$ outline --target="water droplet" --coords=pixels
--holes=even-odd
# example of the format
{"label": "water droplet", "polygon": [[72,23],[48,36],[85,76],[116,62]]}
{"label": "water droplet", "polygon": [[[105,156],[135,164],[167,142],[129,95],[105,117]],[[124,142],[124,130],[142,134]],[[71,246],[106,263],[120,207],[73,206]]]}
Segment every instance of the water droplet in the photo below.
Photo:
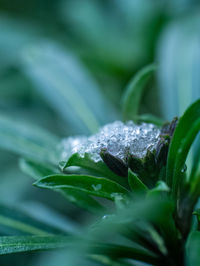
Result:
{"label": "water droplet", "polygon": [[182,173],[185,173],[187,170],[187,165],[185,163],[183,167],[181,170]]}
{"label": "water droplet", "polygon": [[96,191],[98,191],[102,189],[102,185],[100,184],[94,185],[93,183],[92,188]]}
{"label": "water droplet", "polygon": [[102,220],[106,220],[110,218],[112,219],[112,218],[116,216],[113,214],[106,214],[108,215],[104,215],[102,218]]}

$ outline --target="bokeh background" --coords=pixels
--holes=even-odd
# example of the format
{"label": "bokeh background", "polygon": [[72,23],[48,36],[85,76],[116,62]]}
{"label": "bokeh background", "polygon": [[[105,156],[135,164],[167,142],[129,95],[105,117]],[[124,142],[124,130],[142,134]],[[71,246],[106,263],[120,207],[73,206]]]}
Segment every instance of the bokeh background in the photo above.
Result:
{"label": "bokeh background", "polygon": [[[158,72],[146,88],[141,107],[141,113],[150,113],[165,119],[170,119],[177,115],[181,115],[187,106],[200,96],[200,2],[196,0],[43,0],[0,0],[0,116],[7,116],[22,121],[26,124],[39,126],[62,138],[71,135],[89,134],[95,131],[99,126],[116,119],[121,119],[121,98],[126,85],[132,76],[143,67],[153,62],[158,63]],[[57,194],[32,187],[32,180],[21,172],[18,165],[18,157],[1,149],[0,154],[0,202],[28,209],[33,214],[42,216],[47,215],[51,216],[51,209],[57,212],[61,222],[63,217],[69,217],[69,227],[72,220],[78,223],[86,224],[89,215],[66,201]],[[54,252],[36,253],[0,257],[0,265],[32,265],[53,265],[61,258]]]}

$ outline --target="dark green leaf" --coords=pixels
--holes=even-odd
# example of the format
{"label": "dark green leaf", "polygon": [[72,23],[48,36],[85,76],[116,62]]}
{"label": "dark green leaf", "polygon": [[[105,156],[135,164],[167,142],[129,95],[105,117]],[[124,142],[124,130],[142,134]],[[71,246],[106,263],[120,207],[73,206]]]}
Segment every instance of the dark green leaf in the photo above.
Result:
{"label": "dark green leaf", "polygon": [[95,243],[91,245],[91,252],[95,254],[100,254],[107,255],[111,257],[118,258],[127,258],[137,260],[148,263],[154,263],[152,264],[158,263],[158,257],[149,251],[142,248],[130,247],[122,245],[112,244],[95,244]]}
{"label": "dark green leaf", "polygon": [[127,185],[127,183],[126,179],[115,174],[102,162],[100,161],[96,162],[94,161],[90,158],[89,154],[85,154],[84,157],[80,157],[80,156],[77,152],[70,157],[66,163],[64,163],[63,169],[64,169],[71,166],[77,166],[90,170],[94,173],[96,172],[99,175],[107,178],[117,182],[121,184],[122,185]]}
{"label": "dark green leaf", "polygon": [[[55,190],[60,192],[65,198],[74,204],[92,213],[97,214],[101,213],[106,210],[105,209],[105,208],[93,198],[89,195],[82,191],[75,188],[66,187],[66,188],[59,189],[55,189]],[[50,188],[53,189],[55,188]]]}
{"label": "dark green leaf", "polygon": [[[96,228],[91,232],[98,241],[105,241],[105,239],[112,239],[114,233],[119,234],[125,232],[125,236],[132,240],[133,242],[148,248],[150,250],[155,251],[159,249],[163,254],[166,254],[166,248],[170,247],[171,250],[176,247],[178,242],[178,238],[177,232],[172,215],[174,208],[172,203],[168,199],[163,201],[163,198],[157,197],[146,198],[142,197],[134,197],[134,200],[129,202],[129,207],[121,209],[117,214],[113,215],[107,215],[101,220]],[[158,229],[157,233],[152,231],[153,228]]]}
{"label": "dark green leaf", "polygon": [[58,189],[64,190],[69,188],[75,190],[84,192],[95,196],[102,197],[113,200],[117,194],[120,194],[125,195],[128,191],[120,185],[112,181],[105,178],[100,178],[91,176],[81,175],[64,175],[56,174],[58,175],[54,175],[48,176],[37,181],[34,184],[39,187],[43,188],[47,188],[55,190]]}
{"label": "dark green leaf", "polygon": [[170,190],[166,183],[163,181],[158,181],[153,189],[150,190],[147,194],[147,196],[158,195],[163,192],[169,192]]}
{"label": "dark green leaf", "polygon": [[200,209],[196,209],[192,214],[196,216],[198,225],[198,230],[200,230]]}
{"label": "dark green leaf", "polygon": [[128,168],[127,164],[125,164],[123,160],[114,156],[106,150],[102,150],[100,154],[101,157],[105,164],[116,174],[125,178],[127,178],[128,174]]}
{"label": "dark green leaf", "polygon": [[198,135],[194,143],[193,160],[192,168],[191,173],[191,179],[195,178],[196,176],[200,175],[200,135]]}
{"label": "dark green leaf", "polygon": [[129,184],[133,192],[144,192],[148,190],[148,189],[144,183],[140,180],[138,176],[129,169],[128,174],[128,178]]}
{"label": "dark green leaf", "polygon": [[124,121],[130,120],[134,120],[135,119],[137,114],[138,114],[139,105],[143,94],[144,88],[147,82],[152,75],[156,68],[155,64],[153,64],[146,67],[140,71],[135,75],[134,76],[128,85],[125,91],[122,102],[123,116]]}
{"label": "dark green leaf", "polygon": [[198,100],[188,108],[184,114],[181,118],[176,128],[170,145],[167,163],[167,185],[172,189],[172,193],[174,197],[176,197],[183,173],[185,162],[190,148],[194,140],[200,129],[200,100]]}

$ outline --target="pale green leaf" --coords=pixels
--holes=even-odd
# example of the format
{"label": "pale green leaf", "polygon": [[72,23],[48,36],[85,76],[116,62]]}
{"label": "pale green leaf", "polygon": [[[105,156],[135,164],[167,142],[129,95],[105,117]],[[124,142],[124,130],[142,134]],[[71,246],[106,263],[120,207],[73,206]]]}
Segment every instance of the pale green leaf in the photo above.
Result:
{"label": "pale green leaf", "polygon": [[9,150],[20,155],[31,158],[38,161],[48,162],[52,164],[58,164],[58,157],[57,146],[59,142],[59,139],[53,135],[38,127],[12,118],[0,115],[0,148],[4,149]]}
{"label": "pale green leaf", "polygon": [[125,121],[130,120],[134,120],[136,119],[136,115],[138,115],[139,106],[144,89],[146,84],[156,69],[156,66],[153,64],[146,67],[141,70],[135,75],[134,75],[132,79],[129,83],[126,89],[122,100],[122,104],[123,118]]}
{"label": "pale green leaf", "polygon": [[186,260],[187,266],[193,266],[200,265],[200,233],[199,231],[195,231],[190,234],[186,244]]}
{"label": "pale green leaf", "polygon": [[40,235],[46,235],[58,233],[64,233],[63,231],[55,227],[51,226],[32,217],[24,211],[20,210],[19,208],[15,208],[4,204],[0,204],[0,232],[6,234],[19,234]]}
{"label": "pale green leaf", "polygon": [[71,124],[74,128],[80,132],[91,132],[93,133],[97,131],[99,127],[99,123],[103,124],[113,118],[113,109],[102,95],[98,86],[87,71],[74,55],[73,55],[54,43],[44,42],[29,49],[25,52],[22,69],[33,82],[38,90],[45,98],[66,122]]}
{"label": "pale green leaf", "polygon": [[0,255],[15,253],[22,252],[35,251],[52,249],[63,248],[69,246],[69,245],[71,238],[62,236],[1,236],[0,239]]}

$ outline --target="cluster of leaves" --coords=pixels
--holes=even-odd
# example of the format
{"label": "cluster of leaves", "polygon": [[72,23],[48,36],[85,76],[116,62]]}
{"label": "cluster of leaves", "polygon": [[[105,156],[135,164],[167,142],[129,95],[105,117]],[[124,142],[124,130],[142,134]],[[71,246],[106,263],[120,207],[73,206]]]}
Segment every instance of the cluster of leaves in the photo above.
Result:
{"label": "cluster of leaves", "polygon": [[[114,108],[107,108],[112,101],[118,107],[122,86],[137,69],[156,59],[160,64],[157,75],[160,99],[158,101],[156,88],[146,95],[142,103],[143,112],[158,114],[163,113],[165,118],[171,120],[174,115],[181,115],[191,102],[200,97],[199,78],[199,1],[193,0],[165,0],[161,1],[149,0],[84,0],[30,0],[0,1],[0,55],[1,59],[0,72],[0,147],[10,150],[27,159],[20,159],[20,167],[24,170],[25,174],[21,173],[17,165],[17,159],[3,149],[0,154],[1,177],[0,182],[1,220],[0,235],[31,235],[36,234],[45,235],[40,231],[27,231],[27,224],[31,224],[30,215],[44,220],[46,224],[62,225],[68,233],[69,219],[62,220],[55,212],[49,212],[40,205],[44,202],[63,213],[74,214],[78,210],[58,196],[46,190],[39,190],[30,186],[30,181],[26,174],[39,178],[54,174],[64,174],[57,168],[59,155],[55,152],[55,148],[60,139],[29,124],[22,123],[22,119],[34,122],[59,136],[94,132],[101,125],[115,119],[121,119]],[[93,195],[86,196],[85,192],[78,193],[68,189],[68,193],[64,194],[69,200],[95,213],[100,210],[110,214],[113,202],[108,210],[103,210],[99,203],[93,201]],[[132,90],[131,88],[124,97],[123,114],[124,119],[146,120],[161,125],[163,121],[148,115],[137,116],[137,112],[133,113],[128,112],[138,106],[138,94],[134,93],[134,105],[131,98]],[[46,263],[36,261],[36,265],[55,265],[60,263],[51,261],[55,252],[27,255],[1,256],[0,261],[1,265],[23,264],[22,260],[28,257],[27,265],[32,258],[50,260]],[[92,176],[105,176],[102,170],[95,171],[96,165],[86,157],[83,163],[71,158],[71,164],[78,165],[81,169],[74,172]],[[113,174],[101,163],[100,168],[109,172],[109,178],[130,190],[131,181]],[[188,196],[176,216],[177,226],[182,216],[186,221],[191,217],[185,209],[189,208],[190,197]],[[2,201],[17,206],[25,205],[29,215],[20,216],[9,207],[3,208]],[[40,243],[43,250],[48,244],[32,237],[29,242],[25,237],[24,242],[13,241],[13,247],[20,246],[28,247],[32,243]],[[197,149],[191,175],[199,172],[199,158]],[[191,258],[198,254],[198,235],[195,242],[189,250]],[[101,84],[101,89],[85,69],[85,65]],[[188,224],[180,226],[183,232],[188,232]],[[102,235],[108,236],[110,231],[105,226]],[[145,181],[152,180],[140,175],[141,180],[148,186]],[[108,264],[114,263],[104,256],[103,261]],[[134,189],[138,188],[142,189],[138,182],[134,182]],[[65,173],[75,173],[67,166]],[[151,210],[155,209],[157,205],[147,205]],[[5,238],[4,247],[10,247]],[[78,212],[75,219],[82,220]],[[157,180],[157,174],[153,183],[152,190]],[[191,157],[187,165],[191,167]],[[102,88],[105,95],[99,93]],[[83,260],[77,264],[83,266]],[[84,220],[89,213],[85,212]],[[39,249],[39,245],[35,245],[35,249]],[[104,99],[110,98],[110,103]],[[8,118],[9,113],[13,119]],[[165,168],[162,176],[166,174]],[[187,189],[183,195],[188,194]],[[90,234],[86,231],[83,235]],[[27,49],[30,45],[33,49]],[[30,200],[34,200],[33,206]],[[49,237],[48,243],[52,243]],[[81,168],[81,164],[86,166]],[[53,229],[51,233],[56,233]]]}
{"label": "cluster of leaves", "polygon": [[[200,100],[189,107],[180,119],[170,142],[169,151],[167,155],[167,162],[162,165],[162,170],[153,186],[143,182],[143,176],[135,173],[133,168],[128,170],[128,178],[112,172],[103,162],[94,162],[87,153],[83,159],[78,154],[74,154],[65,162],[59,162],[60,155],[57,147],[59,139],[43,130],[33,127],[29,128],[18,121],[18,123],[5,117],[0,117],[0,135],[3,140],[1,147],[13,151],[25,157],[19,161],[21,169],[27,174],[36,179],[34,186],[49,189],[59,192],[70,201],[96,214],[98,222],[86,229],[64,229],[56,223],[52,225],[47,221],[40,221],[23,211],[12,209],[6,206],[1,205],[0,222],[0,230],[5,233],[0,238],[0,254],[5,254],[37,250],[61,248],[67,247],[71,254],[75,254],[71,260],[73,266],[79,258],[97,262],[107,265],[131,265],[137,261],[154,265],[183,265],[186,261],[187,265],[198,265],[200,261],[198,253],[198,246],[200,241],[199,224],[199,211],[195,207],[200,195],[200,174],[198,166],[199,153],[189,174],[185,166],[187,157],[192,144],[200,129]],[[136,121],[154,122],[161,126],[160,120],[148,115],[138,116],[138,108],[144,86],[151,74],[155,70],[155,66],[149,66],[136,75],[128,86],[123,99],[123,112],[124,120],[132,118]],[[74,170],[71,166],[79,167],[82,172]],[[196,222],[192,220],[193,214],[197,216]],[[104,202],[98,198],[105,198]]]}

